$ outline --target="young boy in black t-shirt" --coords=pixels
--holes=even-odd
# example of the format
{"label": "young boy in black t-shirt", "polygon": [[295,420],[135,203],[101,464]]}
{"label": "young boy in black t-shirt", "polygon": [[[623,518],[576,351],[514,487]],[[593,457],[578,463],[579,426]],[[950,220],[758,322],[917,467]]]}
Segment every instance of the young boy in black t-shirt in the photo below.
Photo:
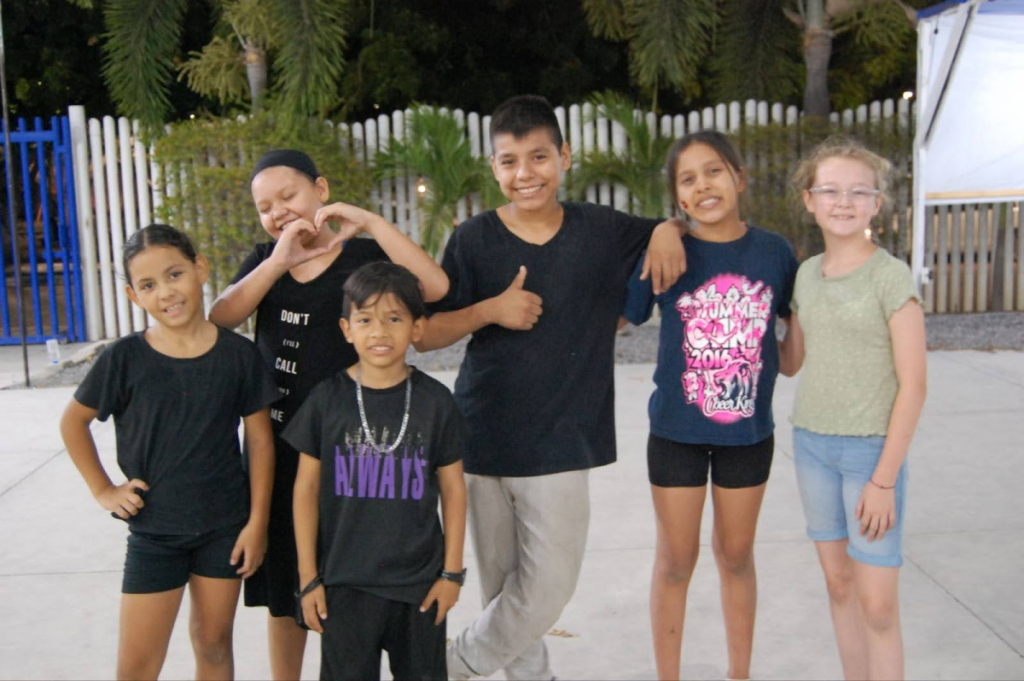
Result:
{"label": "young boy in black t-shirt", "polygon": [[[301,609],[306,625],[322,634],[321,679],[379,677],[381,650],[387,650],[394,678],[447,679],[445,657],[446,613],[457,601],[465,573],[462,563],[466,512],[466,494],[461,462],[467,429],[447,387],[405,363],[407,346],[421,338],[425,324],[425,307],[416,277],[400,265],[378,262],[361,267],[346,280],[341,329],[360,357],[357,363],[324,380],[311,393],[282,435],[301,453],[295,487],[294,518],[299,567]],[[443,534],[437,511],[439,496],[444,523]]]}
{"label": "young boy in black t-shirt", "polygon": [[623,309],[628,278],[644,247],[648,246],[655,291],[667,290],[685,267],[678,225],[630,216],[607,207],[581,203],[560,203],[556,197],[562,174],[570,168],[571,157],[550,104],[542,97],[524,96],[505,101],[491,116],[492,170],[509,204],[463,222],[449,240],[442,264],[451,285],[417,348],[422,351],[444,347],[472,333],[455,388],[455,400],[469,421],[470,435],[465,461],[471,510],[470,519],[485,608],[472,625],[453,639],[447,655],[450,679],[489,676],[503,668],[508,679],[550,679],[553,675],[543,639],[573,594],[582,562],[589,525],[588,469],[615,462],[613,357],[616,323]]}

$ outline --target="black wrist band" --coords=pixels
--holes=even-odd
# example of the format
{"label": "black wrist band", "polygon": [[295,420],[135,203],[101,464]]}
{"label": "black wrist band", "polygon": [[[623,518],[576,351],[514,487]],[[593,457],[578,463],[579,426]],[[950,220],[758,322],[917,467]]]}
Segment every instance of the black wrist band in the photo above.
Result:
{"label": "black wrist band", "polygon": [[307,586],[300,590],[296,595],[300,600],[314,590],[314,589],[323,584],[322,577],[318,575],[312,580],[307,585]]}
{"label": "black wrist band", "polygon": [[442,569],[440,573],[440,578],[457,584],[461,586],[464,584],[465,578],[469,568],[465,568],[460,572],[449,571]]}

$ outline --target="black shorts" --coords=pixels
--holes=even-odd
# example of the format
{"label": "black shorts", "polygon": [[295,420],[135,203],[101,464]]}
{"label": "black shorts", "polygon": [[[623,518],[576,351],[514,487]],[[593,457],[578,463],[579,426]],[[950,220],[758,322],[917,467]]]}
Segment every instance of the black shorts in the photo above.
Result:
{"label": "black shorts", "polygon": [[237,572],[239,565],[230,565],[230,557],[239,534],[246,523],[241,523],[198,535],[168,535],[131,532],[128,537],[122,588],[122,594],[144,594],[164,592],[185,586],[191,574],[211,578],[242,579]]}
{"label": "black shorts", "polygon": [[267,547],[263,564],[244,584],[244,604],[248,607],[268,607],[272,617],[294,617],[296,606],[295,592],[299,591],[298,576],[298,565],[292,512],[293,490],[298,464],[298,453],[282,439],[275,437],[275,473],[269,518]]}
{"label": "black shorts", "polygon": [[396,679],[448,679],[445,652],[447,619],[439,625],[433,624],[437,614],[436,602],[426,613],[419,612],[419,605],[396,601],[351,588],[328,586],[327,591],[327,618],[322,621],[324,631],[321,640],[321,680],[380,679],[382,649],[388,652],[392,675]]}
{"label": "black shorts", "polygon": [[773,457],[774,435],[752,445],[734,446],[680,443],[650,434],[648,444],[648,471],[651,484],[660,487],[699,487],[707,484],[709,465],[712,484],[724,488],[748,488],[763,484],[768,480]]}

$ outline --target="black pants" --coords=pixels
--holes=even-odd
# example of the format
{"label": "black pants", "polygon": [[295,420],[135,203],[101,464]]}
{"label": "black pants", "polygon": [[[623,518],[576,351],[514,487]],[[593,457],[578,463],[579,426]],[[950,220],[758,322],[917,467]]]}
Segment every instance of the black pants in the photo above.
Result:
{"label": "black pants", "polygon": [[392,675],[396,679],[448,679],[445,654],[446,638],[446,621],[439,625],[433,624],[437,614],[436,602],[426,613],[419,613],[419,605],[390,600],[370,593],[344,587],[327,587],[327,618],[322,622],[324,629],[321,642],[321,680],[380,679],[381,651],[388,651]]}

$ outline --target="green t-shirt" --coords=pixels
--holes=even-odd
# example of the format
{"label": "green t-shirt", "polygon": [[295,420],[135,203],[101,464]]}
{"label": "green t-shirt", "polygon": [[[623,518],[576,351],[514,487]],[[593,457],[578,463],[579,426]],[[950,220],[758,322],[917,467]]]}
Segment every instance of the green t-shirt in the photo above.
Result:
{"label": "green t-shirt", "polygon": [[808,259],[798,270],[791,306],[798,316],[805,338],[805,356],[791,421],[795,426],[821,434],[858,436],[885,435],[898,388],[888,321],[909,299],[920,301],[908,265],[879,247],[859,268],[844,275],[826,278],[821,273],[822,254]]}

